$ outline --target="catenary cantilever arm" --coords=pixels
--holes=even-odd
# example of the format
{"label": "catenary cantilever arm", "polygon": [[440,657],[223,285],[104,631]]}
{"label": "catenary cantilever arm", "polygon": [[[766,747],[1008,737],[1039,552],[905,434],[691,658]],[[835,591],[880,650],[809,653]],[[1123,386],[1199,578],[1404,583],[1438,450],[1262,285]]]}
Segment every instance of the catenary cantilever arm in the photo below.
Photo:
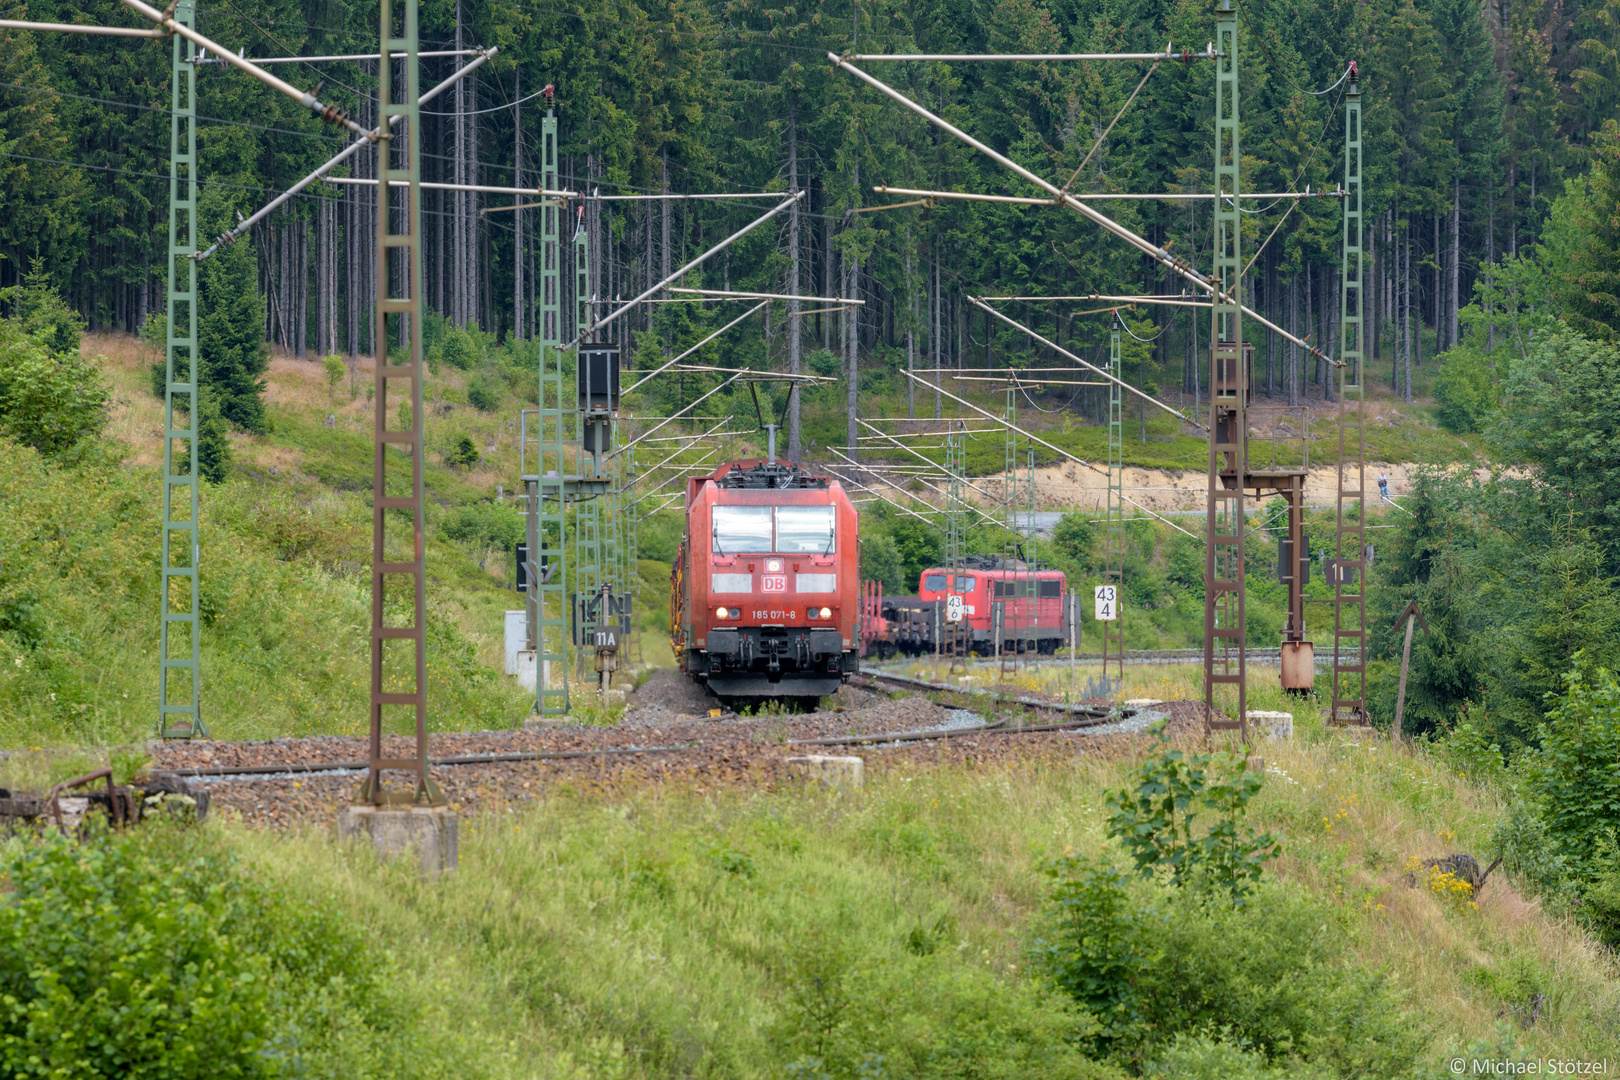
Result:
{"label": "catenary cantilever arm", "polygon": [[202,48],[212,51],[227,63],[238,68],[281,93],[295,100],[324,119],[344,127],[361,136],[368,136],[367,131],[351,119],[338,107],[321,104],[312,93],[301,90],[242,57],[238,56],[165,13],[139,0],[123,0],[126,6],[163,27],[169,32],[178,34]]}
{"label": "catenary cantilever arm", "polygon": [[[893,88],[849,63],[846,59],[830,52],[826,55],[838,67],[845,69],[867,84],[939,128],[989,157],[1014,173],[1052,195],[1054,203],[1068,206],[1109,232],[1151,257],[1159,264],[1212,294],[1219,293],[1219,283],[1168,251],[1133,232],[1090,206],[936,115]],[[1307,342],[1287,332],[1248,307],[1242,306],[1244,316],[1253,319],[1316,356],[1332,362],[1325,354]],[[1235,299],[1227,297],[1228,302],[1238,303]]]}
{"label": "catenary cantilever arm", "polygon": [[[233,242],[287,201],[357,153],[364,146],[382,132],[380,125],[344,149],[272,200],[265,206],[219,237],[211,247],[191,257],[200,262],[221,248]],[[429,102],[492,58],[499,50],[498,46],[489,49],[418,98],[418,106]],[[402,118],[402,114],[397,114],[389,119],[390,127]]]}

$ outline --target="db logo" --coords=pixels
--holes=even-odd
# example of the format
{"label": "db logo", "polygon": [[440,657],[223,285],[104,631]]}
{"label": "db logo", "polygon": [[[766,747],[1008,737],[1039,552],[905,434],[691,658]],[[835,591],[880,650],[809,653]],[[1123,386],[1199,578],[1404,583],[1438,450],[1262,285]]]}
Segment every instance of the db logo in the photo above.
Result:
{"label": "db logo", "polygon": [[766,593],[785,593],[787,589],[785,575],[763,575],[762,580],[762,591]]}

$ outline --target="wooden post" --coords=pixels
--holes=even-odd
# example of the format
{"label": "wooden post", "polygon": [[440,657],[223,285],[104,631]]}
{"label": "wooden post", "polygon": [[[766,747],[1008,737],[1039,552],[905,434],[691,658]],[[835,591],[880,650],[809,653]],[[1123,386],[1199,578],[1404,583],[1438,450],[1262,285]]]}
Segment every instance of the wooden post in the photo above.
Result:
{"label": "wooden post", "polygon": [[1414,623],[1420,623],[1426,635],[1430,633],[1429,629],[1414,600],[1410,602],[1397,619],[1396,627],[1404,620],[1406,625],[1401,671],[1399,680],[1396,709],[1392,727],[1391,739],[1393,744],[1398,746],[1401,740],[1404,703],[1413,634]]}

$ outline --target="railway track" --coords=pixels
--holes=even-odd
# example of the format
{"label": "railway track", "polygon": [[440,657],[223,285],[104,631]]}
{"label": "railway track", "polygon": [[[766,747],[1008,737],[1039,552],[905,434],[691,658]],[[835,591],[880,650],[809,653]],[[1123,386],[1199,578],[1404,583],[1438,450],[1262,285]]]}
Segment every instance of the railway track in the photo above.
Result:
{"label": "railway track", "polygon": [[[994,762],[1112,752],[1113,736],[1134,734],[1138,724],[1099,704],[1072,705],[1033,697],[928,682],[896,673],[868,672],[853,680],[859,685],[831,711],[743,717],[631,712],[621,725],[596,727],[581,725],[534,731],[455,732],[430,735],[434,776],[452,806],[463,812],[512,810],[550,791],[603,791],[617,797],[667,782],[706,791],[733,789],[765,790],[801,775],[790,759],[812,753],[860,752],[885,769],[956,762],[982,768]],[[338,807],[350,801],[365,764],[365,738],[324,736],[255,742],[167,744],[157,749],[155,767],[206,787],[214,806],[251,824],[275,827],[325,826]],[[397,749],[385,739],[384,756]]]}
{"label": "railway track", "polygon": [[[435,769],[532,763],[604,765],[611,759],[736,753],[740,734],[750,736],[751,747],[784,749],[849,746],[880,748],[982,735],[1021,735],[1097,726],[1116,719],[1108,708],[1048,701],[1032,697],[1000,695],[992,691],[962,688],[879,671],[856,676],[852,683],[861,688],[878,688],[914,695],[920,691],[945,696],[956,710],[1015,705],[1028,712],[1070,714],[1064,720],[1034,724],[996,719],[981,724],[915,727],[896,730],[851,730],[829,733],[809,731],[781,739],[754,739],[773,719],[729,717],[728,721],[694,725],[691,738],[645,744],[614,745],[627,736],[634,739],[641,731],[608,727],[556,729],[566,734],[538,737],[546,741],[565,741],[577,745],[434,756],[430,762]],[[165,770],[187,779],[207,781],[276,782],[316,777],[343,777],[366,769],[367,762],[360,758],[306,760],[310,753],[329,740],[284,740],[254,744],[229,744],[260,760],[229,764],[165,762]],[[840,714],[816,714],[798,718],[801,727],[839,726]],[[445,737],[462,741],[507,738],[522,733],[490,732]],[[170,747],[171,752],[191,757],[184,748]]]}

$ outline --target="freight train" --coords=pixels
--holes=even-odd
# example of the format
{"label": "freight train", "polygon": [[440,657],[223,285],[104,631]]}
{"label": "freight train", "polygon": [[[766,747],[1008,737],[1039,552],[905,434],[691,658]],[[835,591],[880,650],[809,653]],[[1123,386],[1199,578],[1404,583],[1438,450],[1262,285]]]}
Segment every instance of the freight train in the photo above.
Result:
{"label": "freight train", "polygon": [[810,708],[822,696],[833,693],[858,666],[859,642],[858,522],[856,510],[839,482],[789,462],[753,458],[723,465],[711,475],[691,478],[686,488],[686,530],[671,572],[671,645],[680,669],[731,704],[746,705],[776,697]]}
{"label": "freight train", "polygon": [[[868,620],[865,637],[867,652],[883,656],[933,654],[943,644],[949,651],[996,655],[998,630],[1001,653],[1052,653],[1069,644],[1070,616],[1066,574],[1018,559],[969,555],[958,569],[930,568],[921,572],[917,596],[884,596],[875,606],[878,620]],[[953,608],[961,615],[955,626],[949,618]]]}

